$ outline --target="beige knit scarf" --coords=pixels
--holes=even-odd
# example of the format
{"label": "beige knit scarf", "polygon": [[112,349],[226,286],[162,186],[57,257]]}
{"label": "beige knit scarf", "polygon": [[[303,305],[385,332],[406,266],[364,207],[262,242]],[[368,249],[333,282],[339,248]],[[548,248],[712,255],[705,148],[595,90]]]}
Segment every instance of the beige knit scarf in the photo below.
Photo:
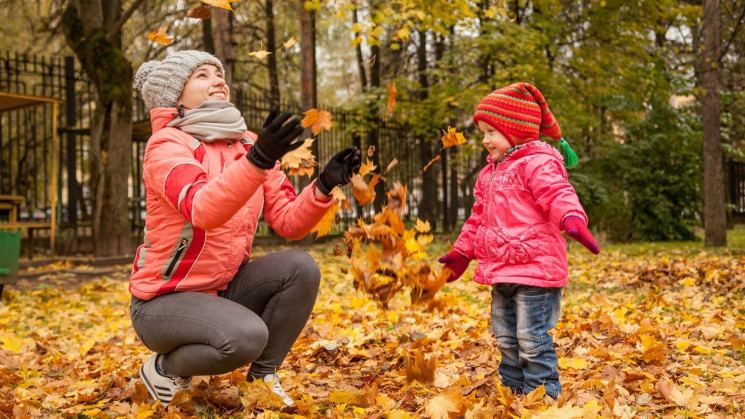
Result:
{"label": "beige knit scarf", "polygon": [[242,137],[247,128],[246,124],[239,110],[229,102],[219,101],[206,101],[196,107],[180,113],[184,116],[177,116],[166,125],[170,127],[175,127],[190,135],[202,141],[209,142],[217,140],[234,140]]}

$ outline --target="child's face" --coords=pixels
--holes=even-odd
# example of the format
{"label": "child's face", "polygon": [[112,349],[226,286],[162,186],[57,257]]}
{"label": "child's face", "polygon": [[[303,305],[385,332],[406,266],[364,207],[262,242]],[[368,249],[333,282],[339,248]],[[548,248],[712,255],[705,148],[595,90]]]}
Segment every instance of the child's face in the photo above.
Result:
{"label": "child's face", "polygon": [[506,150],[512,147],[512,145],[506,137],[492,126],[484,121],[480,120],[479,119],[478,124],[479,129],[484,133],[483,143],[485,147],[495,161],[502,159]]}
{"label": "child's face", "polygon": [[193,72],[187,81],[177,103],[188,109],[192,109],[206,101],[230,101],[230,91],[220,71],[215,65],[209,64],[202,64]]}

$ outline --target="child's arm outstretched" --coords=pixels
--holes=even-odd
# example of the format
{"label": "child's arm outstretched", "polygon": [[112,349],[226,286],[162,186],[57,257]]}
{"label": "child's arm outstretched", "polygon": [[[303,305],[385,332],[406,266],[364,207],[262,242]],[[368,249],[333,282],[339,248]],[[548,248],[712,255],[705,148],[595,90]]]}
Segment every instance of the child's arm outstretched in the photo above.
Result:
{"label": "child's arm outstretched", "polygon": [[564,218],[562,225],[565,232],[572,238],[581,244],[594,254],[598,254],[600,251],[598,244],[588,229],[581,217],[569,215]]}

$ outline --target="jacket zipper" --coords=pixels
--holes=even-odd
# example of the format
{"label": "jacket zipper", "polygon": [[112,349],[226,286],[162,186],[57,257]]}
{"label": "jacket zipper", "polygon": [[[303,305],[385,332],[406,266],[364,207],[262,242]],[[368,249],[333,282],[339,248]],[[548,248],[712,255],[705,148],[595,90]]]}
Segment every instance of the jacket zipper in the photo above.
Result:
{"label": "jacket zipper", "polygon": [[169,265],[167,270],[166,271],[165,276],[168,277],[172,274],[171,273],[179,259],[183,250],[186,246],[188,244],[188,240],[187,239],[183,239],[182,238],[180,247],[178,248],[174,258]]}

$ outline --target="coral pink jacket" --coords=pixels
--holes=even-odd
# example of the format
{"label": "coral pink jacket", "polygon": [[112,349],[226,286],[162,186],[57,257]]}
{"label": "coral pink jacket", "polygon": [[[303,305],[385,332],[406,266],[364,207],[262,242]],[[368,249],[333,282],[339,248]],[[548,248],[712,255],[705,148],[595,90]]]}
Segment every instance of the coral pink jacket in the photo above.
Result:
{"label": "coral pink jacket", "polygon": [[472,214],[464,225],[454,247],[459,252],[469,259],[476,259],[478,263],[474,276],[475,281],[482,284],[513,283],[542,287],[562,287],[568,284],[568,266],[566,256],[566,242],[559,229],[567,215],[577,215],[587,222],[587,216],[580,203],[574,189],[568,181],[567,173],[559,152],[548,144],[540,141],[531,141],[499,162],[494,162],[489,155],[487,165],[479,174],[474,190],[476,201]]}
{"label": "coral pink jacket", "polygon": [[177,129],[165,126],[176,113],[176,108],[158,108],[151,111],[153,134],[147,144],[143,165],[147,212],[144,241],[137,251],[130,280],[130,292],[136,297],[147,300],[166,293],[189,291],[213,294],[225,289],[241,265],[250,259],[251,247],[260,215],[282,237],[297,240],[308,234],[332,204],[331,200],[320,201],[314,197],[314,181],[298,195],[279,167],[261,173],[244,157],[256,138],[255,134],[247,131],[244,139],[207,142],[200,141]]}

